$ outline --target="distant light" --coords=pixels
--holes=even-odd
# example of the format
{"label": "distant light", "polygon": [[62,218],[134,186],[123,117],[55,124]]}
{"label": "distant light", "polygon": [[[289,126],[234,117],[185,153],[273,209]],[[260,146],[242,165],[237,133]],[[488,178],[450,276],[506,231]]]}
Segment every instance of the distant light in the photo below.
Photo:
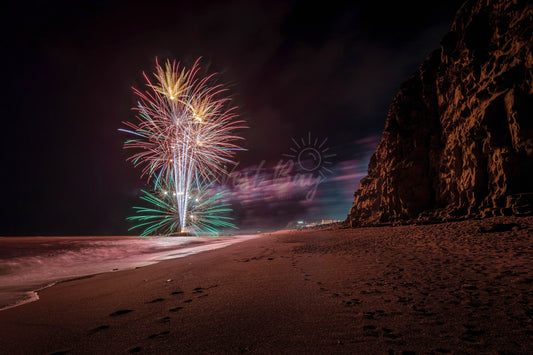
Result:
{"label": "distant light", "polygon": [[305,222],[301,221],[296,222],[299,224],[303,224]]}

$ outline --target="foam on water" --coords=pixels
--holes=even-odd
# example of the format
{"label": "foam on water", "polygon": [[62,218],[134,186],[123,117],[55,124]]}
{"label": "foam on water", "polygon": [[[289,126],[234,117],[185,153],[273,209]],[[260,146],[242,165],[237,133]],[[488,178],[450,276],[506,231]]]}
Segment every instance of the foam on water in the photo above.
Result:
{"label": "foam on water", "polygon": [[205,237],[156,237],[150,238],[128,237],[16,237],[0,238],[0,311],[39,299],[37,291],[61,281],[84,276],[144,266],[163,260],[182,257],[208,250],[219,248],[255,237],[255,236],[246,236],[215,238]]}

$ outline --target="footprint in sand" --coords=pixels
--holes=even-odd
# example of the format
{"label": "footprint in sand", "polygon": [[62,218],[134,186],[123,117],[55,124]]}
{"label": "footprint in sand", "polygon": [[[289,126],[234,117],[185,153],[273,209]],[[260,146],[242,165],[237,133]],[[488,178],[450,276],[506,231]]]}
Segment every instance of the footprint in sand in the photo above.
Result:
{"label": "footprint in sand", "polygon": [[150,335],[148,338],[149,339],[154,339],[160,337],[165,337],[163,336],[167,335],[171,333],[168,331],[163,331],[163,332]]}
{"label": "footprint in sand", "polygon": [[177,295],[182,294],[185,292],[181,291],[175,291],[170,294],[172,295]]}
{"label": "footprint in sand", "polygon": [[161,302],[165,300],[164,298],[157,298],[153,300],[146,303],[154,303]]}
{"label": "footprint in sand", "polygon": [[380,335],[378,331],[374,330],[367,330],[369,331],[365,331],[364,336],[375,337],[379,337]]}
{"label": "footprint in sand", "polygon": [[107,325],[102,325],[100,326],[95,328],[91,330],[90,330],[89,334],[91,335],[98,332],[102,330],[108,329],[111,326]]}
{"label": "footprint in sand", "polygon": [[133,310],[126,309],[124,310],[119,310],[115,312],[110,314],[109,316],[113,317],[129,313],[135,311]]}
{"label": "footprint in sand", "polygon": [[178,307],[180,306],[173,308],[168,311],[172,312],[176,312],[184,308],[182,307]]}
{"label": "footprint in sand", "polygon": [[474,325],[468,324],[463,324],[464,327],[467,328],[467,331],[463,333],[460,337],[461,340],[466,341],[472,343],[476,343],[480,341],[480,338],[485,332]]}
{"label": "footprint in sand", "polygon": [[391,339],[397,339],[401,337],[401,335],[393,333],[384,333],[383,337]]}
{"label": "footprint in sand", "polygon": [[375,318],[374,317],[376,313],[377,312],[364,312],[363,314],[366,319],[377,319]]}
{"label": "footprint in sand", "polygon": [[128,350],[128,353],[139,353],[142,349],[142,347],[138,346],[133,348],[132,348]]}
{"label": "footprint in sand", "polygon": [[69,353],[72,349],[68,348],[69,349],[63,349],[54,351],[50,353],[45,354],[47,355],[61,355]]}
{"label": "footprint in sand", "polygon": [[184,301],[182,302],[184,303],[189,303],[193,301],[192,299],[188,299]]}

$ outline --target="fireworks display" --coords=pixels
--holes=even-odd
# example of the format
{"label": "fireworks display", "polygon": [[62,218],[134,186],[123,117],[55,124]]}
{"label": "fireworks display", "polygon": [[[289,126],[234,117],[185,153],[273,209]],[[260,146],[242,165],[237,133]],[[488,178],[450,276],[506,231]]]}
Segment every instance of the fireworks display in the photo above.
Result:
{"label": "fireworks display", "polygon": [[[220,231],[236,227],[231,221],[231,217],[227,216],[231,209],[229,204],[220,202],[226,196],[226,190],[217,191],[213,181],[208,182],[199,180],[195,180],[188,197],[188,211],[186,220],[187,232],[191,234],[201,234],[217,235]],[[176,195],[172,175],[169,180],[160,181],[154,192],[143,190],[141,199],[148,203],[151,207],[134,207],[137,214],[126,219],[137,222],[131,229],[142,229],[141,236],[156,235],[169,235],[180,230],[180,217],[176,201]]]}
{"label": "fireworks display", "polygon": [[199,60],[197,60],[189,70],[178,63],[167,61],[163,67],[156,61],[155,80],[151,80],[148,75],[144,74],[148,90],[143,91],[133,88],[138,100],[136,111],[137,122],[123,122],[129,128],[120,130],[132,134],[135,138],[125,141],[124,148],[136,150],[128,159],[137,167],[142,169],[141,176],[146,176],[154,186],[154,192],[143,191],[143,200],[153,205],[151,208],[136,208],[138,213],[129,219],[141,223],[135,227],[144,227],[143,235],[156,233],[163,234],[171,234],[177,232],[197,233],[203,230],[213,233],[219,227],[233,226],[220,213],[229,212],[226,205],[216,205],[216,195],[209,196],[213,181],[226,172],[226,166],[234,163],[232,159],[236,151],[241,149],[236,143],[243,138],[233,132],[243,127],[243,121],[238,120],[234,107],[230,105],[230,99],[224,96],[226,90],[221,84],[214,84],[215,73],[201,78]]}

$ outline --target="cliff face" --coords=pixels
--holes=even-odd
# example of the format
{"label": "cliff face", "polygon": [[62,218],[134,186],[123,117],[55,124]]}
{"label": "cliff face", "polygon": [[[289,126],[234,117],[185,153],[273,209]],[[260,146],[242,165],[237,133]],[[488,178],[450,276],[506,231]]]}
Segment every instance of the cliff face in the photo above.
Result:
{"label": "cliff face", "polygon": [[430,55],[415,74],[404,83],[392,102],[381,141],[369,164],[368,176],[361,180],[348,220],[352,226],[365,225],[404,220],[440,220],[452,218],[530,213],[533,209],[533,59],[533,6],[526,0],[469,0],[459,9],[450,32],[441,40],[441,48]]}

